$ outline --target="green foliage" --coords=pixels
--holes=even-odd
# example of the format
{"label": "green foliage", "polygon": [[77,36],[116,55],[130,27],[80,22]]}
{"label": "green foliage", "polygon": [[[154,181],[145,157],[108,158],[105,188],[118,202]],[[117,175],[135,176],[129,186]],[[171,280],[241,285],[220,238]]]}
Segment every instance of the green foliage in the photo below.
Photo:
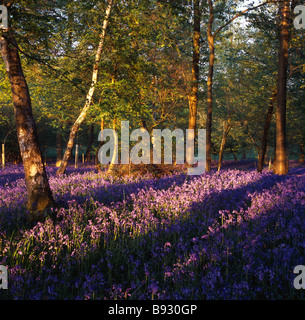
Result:
{"label": "green foliage", "polygon": [[[143,0],[123,1],[117,0],[114,5],[108,27],[106,39],[99,68],[99,77],[91,109],[79,133],[80,142],[85,145],[88,138],[88,127],[93,123],[97,132],[102,117],[106,127],[112,127],[113,120],[129,120],[133,128],[139,127],[144,119],[149,130],[156,128],[188,128],[188,96],[190,88],[192,53],[192,1]],[[85,102],[86,94],[90,86],[95,53],[99,40],[107,2],[98,0],[82,1],[65,0],[36,2],[26,0],[12,2],[9,8],[10,24],[18,42],[25,74],[30,88],[33,110],[41,144],[55,149],[55,136],[59,130],[65,139]],[[212,140],[214,154],[219,151],[224,121],[230,119],[232,127],[229,133],[226,150],[259,148],[266,114],[272,93],[276,87],[278,46],[277,5],[269,4],[245,14],[247,20],[241,17],[226,26],[216,37],[216,57],[214,75],[214,106]],[[293,149],[305,141],[305,135],[302,125],[305,119],[304,98],[304,32],[292,29],[289,68],[287,122],[288,143]],[[206,33],[209,12],[205,1],[201,2],[202,20],[200,75],[198,117],[198,128],[205,128],[206,110],[206,87],[208,52]],[[4,139],[9,132],[14,131],[14,119],[10,89],[3,62],[0,66],[0,139]],[[215,0],[213,32],[226,23],[245,6],[244,2]],[[275,123],[273,115],[268,142],[269,146],[274,146]],[[98,142],[96,137],[93,144],[98,148]]]}

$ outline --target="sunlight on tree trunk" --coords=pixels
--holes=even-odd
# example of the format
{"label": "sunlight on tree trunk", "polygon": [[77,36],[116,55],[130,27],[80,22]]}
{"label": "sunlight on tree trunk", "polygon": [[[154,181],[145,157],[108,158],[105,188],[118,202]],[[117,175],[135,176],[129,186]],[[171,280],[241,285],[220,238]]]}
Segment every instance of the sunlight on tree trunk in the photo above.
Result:
{"label": "sunlight on tree trunk", "polygon": [[63,134],[59,131],[58,131],[56,137],[56,167],[60,167],[61,161],[62,161],[63,153],[62,135]]}
{"label": "sunlight on tree trunk", "polygon": [[287,78],[288,56],[289,41],[290,11],[290,1],[285,0],[280,5],[281,22],[280,25],[280,43],[279,54],[278,77],[277,102],[276,125],[276,149],[275,172],[276,174],[283,175],[288,172],[288,166],[286,146],[286,112]]}
{"label": "sunlight on tree trunk", "polygon": [[57,175],[63,174],[65,171],[68,164],[68,160],[72,152],[73,147],[76,134],[80,126],[84,120],[90,107],[92,102],[93,96],[97,82],[98,74],[98,70],[102,52],[105,40],[106,32],[110,14],[112,8],[113,0],[109,0],[103,25],[102,34],[101,32],[100,40],[96,54],[95,58],[95,62],[93,67],[92,80],[91,85],[86,97],[86,101],[84,106],[79,116],[73,125],[71,129],[69,138],[65,153],[63,159],[59,168],[57,172]]}
{"label": "sunlight on tree trunk", "polygon": [[194,18],[193,41],[193,52],[192,71],[192,75],[191,92],[189,96],[189,124],[188,128],[196,130],[196,120],[197,114],[198,98],[199,76],[200,41],[200,28],[201,14],[199,6],[199,0],[195,0],[193,5],[194,7]]}
{"label": "sunlight on tree trunk", "polygon": [[5,63],[6,69],[11,86],[12,98],[14,107],[17,135],[25,173],[25,179],[28,198],[27,201],[27,208],[30,212],[29,218],[34,221],[39,220],[43,220],[43,216],[42,212],[48,207],[55,206],[48,180],[45,168],[43,162],[42,155],[38,140],[35,123],[33,118],[31,102],[30,96],[27,84],[22,68],[18,50],[18,46],[13,35],[8,33],[4,35],[0,38],[1,54]]}
{"label": "sunlight on tree trunk", "polygon": [[[111,160],[111,164],[110,162],[107,173],[110,174],[112,174],[114,172],[115,168],[116,165],[115,160],[117,157],[118,146],[117,142],[118,143],[117,139],[114,139],[114,150],[113,155]],[[113,130],[116,131],[116,118],[114,118],[113,123]]]}

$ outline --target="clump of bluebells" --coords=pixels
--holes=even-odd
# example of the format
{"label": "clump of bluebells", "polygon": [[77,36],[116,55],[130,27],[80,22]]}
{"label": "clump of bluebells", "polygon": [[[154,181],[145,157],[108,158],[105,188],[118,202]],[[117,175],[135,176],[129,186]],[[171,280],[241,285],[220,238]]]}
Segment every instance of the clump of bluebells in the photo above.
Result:
{"label": "clump of bluebells", "polygon": [[9,299],[273,299],[304,298],[304,292],[293,288],[293,270],[296,265],[305,264],[305,168],[295,168],[286,176],[280,176],[267,172],[260,174],[253,170],[241,170],[231,169],[190,177],[182,172],[155,180],[148,175],[144,177],[128,177],[114,178],[88,167],[77,170],[69,169],[67,174],[61,177],[55,176],[55,168],[48,168],[50,184],[59,208],[55,209],[57,217],[56,221],[49,219],[32,227],[26,225],[25,199],[26,195],[22,166],[13,166],[0,171],[0,264],[8,266],[9,282],[8,290],[0,290],[0,297]]}

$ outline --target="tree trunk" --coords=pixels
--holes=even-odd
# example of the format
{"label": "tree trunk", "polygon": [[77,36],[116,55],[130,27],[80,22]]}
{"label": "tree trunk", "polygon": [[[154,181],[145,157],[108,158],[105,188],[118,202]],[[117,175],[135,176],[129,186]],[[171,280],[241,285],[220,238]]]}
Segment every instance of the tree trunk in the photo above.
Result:
{"label": "tree trunk", "polygon": [[258,145],[255,145],[255,146],[257,153],[257,163],[260,163],[261,153],[260,155],[260,150]]}
{"label": "tree trunk", "polygon": [[243,149],[243,156],[242,157],[244,161],[246,158],[246,149],[243,145],[242,151]]}
{"label": "tree trunk", "polygon": [[280,29],[280,43],[279,54],[278,77],[277,102],[276,125],[276,160],[274,169],[276,174],[282,175],[288,173],[288,166],[286,144],[286,102],[287,80],[288,53],[289,43],[289,36],[290,14],[290,1],[286,0],[280,3],[280,7],[281,20]]}
{"label": "tree trunk", "polygon": [[5,144],[2,144],[2,168],[4,171],[5,167]]}
{"label": "tree trunk", "polygon": [[299,163],[304,163],[305,159],[305,155],[304,144],[302,143],[300,143],[300,152]]}
{"label": "tree trunk", "polygon": [[212,33],[212,29],[214,20],[213,5],[213,0],[208,0],[209,8],[209,20],[208,25],[207,34],[209,49],[209,67],[208,71],[207,90],[207,111],[206,134],[206,171],[210,172],[211,168],[211,152],[212,142],[211,138],[212,132],[212,122],[213,100],[213,79],[214,65],[215,55],[214,36]]}
{"label": "tree trunk", "polygon": [[232,153],[234,157],[234,161],[236,165],[237,163],[237,157],[236,153],[231,150]]}
{"label": "tree trunk", "polygon": [[267,145],[268,138],[268,134],[272,118],[273,111],[274,109],[274,105],[277,95],[276,91],[274,91],[272,96],[266,117],[265,122],[262,139],[261,150],[260,154],[260,158],[258,162],[258,172],[262,172],[264,163]]}
{"label": "tree trunk", "polygon": [[[99,161],[98,156],[99,150],[100,148],[97,148],[97,150],[95,156],[95,165],[98,166],[98,170],[99,169],[101,168],[97,165],[99,165]],[[105,123],[104,118],[105,117],[101,116],[101,123],[100,128],[102,133],[105,128]],[[100,147],[101,147],[102,147],[105,142],[104,143],[103,139],[101,139]]]}
{"label": "tree trunk", "polygon": [[[117,156],[118,145],[116,143],[116,139],[115,141],[114,150],[111,162],[109,165],[107,173],[110,174],[114,173],[115,169],[115,160]],[[113,120],[113,130],[116,131],[116,124],[117,122],[115,117]]]}
{"label": "tree trunk", "polygon": [[29,218],[33,221],[42,220],[43,216],[42,212],[48,207],[55,206],[43,161],[35,124],[33,116],[30,96],[26,80],[23,72],[16,41],[12,34],[7,33],[0,38],[1,55],[5,63],[7,72],[11,87],[18,141],[23,162],[28,200],[27,198],[27,208],[30,212]]}
{"label": "tree trunk", "polygon": [[[200,0],[194,0],[193,3],[194,22],[193,29],[193,50],[192,69],[191,88],[190,93],[188,97],[189,105],[189,122],[188,129],[193,130],[193,134],[189,134],[188,137],[190,139],[194,139],[191,141],[195,141],[197,121],[198,94],[199,84],[199,70],[200,48],[200,23],[201,19],[200,4]],[[190,153],[190,149],[186,149],[186,159],[191,159],[192,155]]]}
{"label": "tree trunk", "polygon": [[220,148],[219,157],[218,166],[218,170],[219,172],[222,165],[222,162],[224,150],[228,135],[231,128],[230,119],[228,121],[224,121],[223,128],[223,134]]}
{"label": "tree trunk", "polygon": [[94,124],[91,124],[90,127],[89,132],[89,136],[88,143],[86,151],[85,156],[86,161],[88,162],[90,161],[90,157],[93,143],[94,135]]}
{"label": "tree trunk", "polygon": [[59,131],[58,130],[56,137],[56,167],[59,167],[61,163],[63,154],[63,148],[62,133]]}
{"label": "tree trunk", "polygon": [[73,125],[71,129],[69,138],[65,153],[63,159],[59,168],[57,172],[57,175],[63,174],[65,172],[68,162],[68,160],[71,154],[76,134],[81,124],[85,118],[92,101],[95,88],[97,81],[99,63],[101,58],[101,55],[105,39],[108,22],[112,6],[113,0],[108,0],[108,5],[106,11],[105,19],[104,19],[102,32],[100,37],[100,41],[98,47],[95,58],[95,62],[93,67],[92,80],[91,85],[86,97],[86,101],[84,106],[79,116]]}
{"label": "tree trunk", "polygon": [[199,4],[200,0],[194,0],[193,8],[194,12],[194,17],[193,40],[193,49],[192,72],[192,76],[191,91],[189,97],[189,124],[188,128],[196,130],[196,120],[197,114],[198,98],[199,76],[199,69],[200,47],[200,28],[201,14]]}

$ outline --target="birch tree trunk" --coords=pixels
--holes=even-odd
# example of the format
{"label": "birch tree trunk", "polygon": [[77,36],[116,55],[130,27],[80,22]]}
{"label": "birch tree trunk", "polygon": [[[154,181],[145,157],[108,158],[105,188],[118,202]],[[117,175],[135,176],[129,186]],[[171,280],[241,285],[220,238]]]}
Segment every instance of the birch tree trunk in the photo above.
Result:
{"label": "birch tree trunk", "polygon": [[92,79],[91,85],[86,97],[86,101],[84,106],[79,116],[73,125],[70,132],[69,138],[64,156],[60,166],[56,174],[59,175],[64,173],[68,164],[68,160],[71,154],[76,134],[81,124],[85,118],[92,102],[94,92],[97,81],[98,75],[98,69],[100,61],[106,34],[107,25],[108,25],[109,18],[113,3],[113,0],[109,0],[107,7],[101,35],[100,40],[96,54],[93,68]]}
{"label": "birch tree trunk", "polygon": [[8,32],[0,37],[0,41],[1,55],[5,63],[7,74],[10,82],[16,123],[17,135],[25,173],[25,178],[27,193],[27,209],[31,212],[29,217],[31,221],[43,221],[43,216],[42,212],[48,207],[55,206],[43,161],[32,111],[31,101],[29,91],[25,77],[23,72],[17,44],[13,35]]}

